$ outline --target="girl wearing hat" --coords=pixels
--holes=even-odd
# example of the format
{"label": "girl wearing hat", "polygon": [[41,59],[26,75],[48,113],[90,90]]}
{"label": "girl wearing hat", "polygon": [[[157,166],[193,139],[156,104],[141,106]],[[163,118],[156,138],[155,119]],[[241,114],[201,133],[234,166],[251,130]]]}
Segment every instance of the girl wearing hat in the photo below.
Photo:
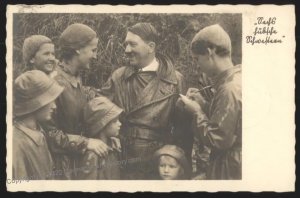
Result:
{"label": "girl wearing hat", "polygon": [[105,180],[120,179],[120,166],[118,157],[120,150],[117,148],[115,148],[111,138],[118,136],[121,125],[119,120],[119,116],[123,110],[117,106],[105,97],[98,97],[91,100],[84,109],[83,117],[86,128],[86,136],[92,138],[101,139],[110,149],[109,154],[105,157],[101,157],[92,151],[86,151],[80,161],[79,171],[78,175],[78,179],[95,180]]}
{"label": "girl wearing hat", "polygon": [[190,174],[188,163],[183,150],[179,147],[174,145],[166,145],[161,148],[155,152],[154,157],[155,160],[157,164],[157,167],[158,177],[163,180],[179,180],[188,179]]}
{"label": "girl wearing hat", "polygon": [[37,70],[32,70],[24,73],[17,77],[14,84],[14,114],[15,116],[13,132],[13,178],[16,179],[36,180],[52,179],[53,163],[44,134],[43,130],[38,124],[51,119],[51,115],[56,107],[54,100],[63,92],[63,87],[59,86],[56,82],[48,77],[44,72]]}

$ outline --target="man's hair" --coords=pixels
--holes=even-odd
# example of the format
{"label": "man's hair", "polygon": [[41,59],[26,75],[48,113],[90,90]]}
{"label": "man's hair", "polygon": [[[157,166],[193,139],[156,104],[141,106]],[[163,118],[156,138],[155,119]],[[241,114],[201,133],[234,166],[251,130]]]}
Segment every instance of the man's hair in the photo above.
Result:
{"label": "man's hair", "polygon": [[204,55],[208,53],[208,48],[213,49],[215,49],[216,54],[221,57],[223,57],[230,56],[231,52],[227,49],[223,47],[218,46],[208,41],[200,40],[196,40],[198,41],[193,42],[191,46],[191,49],[194,54],[199,55]]}
{"label": "man's hair", "polygon": [[149,41],[147,42],[153,41],[151,42],[157,43],[158,41],[158,35],[157,31],[154,26],[153,26],[149,23],[138,23],[128,28],[128,32],[131,32],[141,37],[144,41]]}

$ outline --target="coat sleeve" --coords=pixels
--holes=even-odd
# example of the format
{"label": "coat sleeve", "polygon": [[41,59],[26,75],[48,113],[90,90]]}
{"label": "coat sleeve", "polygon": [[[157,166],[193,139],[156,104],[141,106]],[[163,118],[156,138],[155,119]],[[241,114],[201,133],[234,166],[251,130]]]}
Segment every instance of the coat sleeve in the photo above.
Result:
{"label": "coat sleeve", "polygon": [[195,114],[196,132],[196,136],[207,146],[213,149],[227,149],[231,147],[234,143],[237,137],[236,131],[236,127],[238,123],[241,118],[241,93],[233,89],[224,88],[220,92],[215,95],[214,103],[213,103],[210,119],[201,110]]}
{"label": "coat sleeve", "polygon": [[100,94],[108,98],[110,99],[108,100],[114,101],[115,97],[115,87],[113,79],[112,75],[102,87],[100,91]]}
{"label": "coat sleeve", "polygon": [[51,150],[52,151],[56,153],[70,153],[68,152],[83,154],[86,150],[88,142],[88,138],[78,135],[74,135],[65,133],[61,130],[54,128],[50,129],[46,134],[48,144]]}

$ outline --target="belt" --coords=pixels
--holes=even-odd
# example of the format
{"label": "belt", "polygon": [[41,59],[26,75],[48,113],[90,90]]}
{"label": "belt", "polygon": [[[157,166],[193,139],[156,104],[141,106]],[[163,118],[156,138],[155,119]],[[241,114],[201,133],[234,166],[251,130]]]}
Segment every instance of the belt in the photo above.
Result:
{"label": "belt", "polygon": [[158,130],[160,131],[155,131],[150,129],[137,127],[130,127],[126,134],[126,136],[132,138],[136,138],[150,140],[156,140],[163,141],[163,139],[165,136],[163,133],[159,133],[164,131]]}

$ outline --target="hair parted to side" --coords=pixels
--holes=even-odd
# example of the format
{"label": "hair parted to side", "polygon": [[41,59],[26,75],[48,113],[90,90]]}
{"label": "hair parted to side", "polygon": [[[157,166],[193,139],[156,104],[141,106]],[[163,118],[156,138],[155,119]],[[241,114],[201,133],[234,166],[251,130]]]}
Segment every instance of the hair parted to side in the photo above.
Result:
{"label": "hair parted to side", "polygon": [[128,28],[127,31],[137,35],[141,37],[144,41],[157,43],[158,41],[159,36],[157,31],[155,27],[150,23],[138,23]]}
{"label": "hair parted to side", "polygon": [[227,57],[231,55],[231,52],[227,49],[223,47],[219,46],[208,41],[200,40],[196,40],[198,41],[194,41],[191,45],[191,50],[194,54],[199,55],[204,55],[208,53],[208,48],[213,49],[215,49],[215,52],[218,56],[223,57]]}

